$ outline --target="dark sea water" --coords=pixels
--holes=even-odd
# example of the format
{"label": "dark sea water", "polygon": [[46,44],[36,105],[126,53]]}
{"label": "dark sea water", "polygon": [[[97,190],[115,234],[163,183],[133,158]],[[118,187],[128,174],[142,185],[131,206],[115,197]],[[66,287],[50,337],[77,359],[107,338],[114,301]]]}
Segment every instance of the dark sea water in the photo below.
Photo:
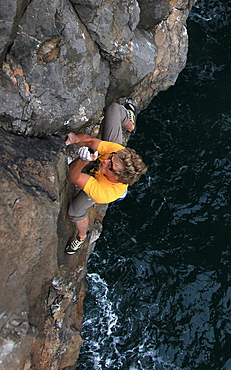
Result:
{"label": "dark sea water", "polygon": [[148,174],[132,187],[126,199],[111,205],[104,221],[104,230],[90,259],[88,276],[89,290],[85,303],[85,317],[83,331],[84,342],[79,361],[78,370],[122,369],[127,370],[165,370],[170,369],[231,370],[231,267],[230,258],[231,232],[230,228],[231,210],[230,200],[231,94],[231,1],[199,0],[193,8],[188,22],[189,50],[187,66],[180,75],[175,86],[155,97],[146,110],[139,114],[137,132],[129,142],[129,146],[135,148],[149,166]]}

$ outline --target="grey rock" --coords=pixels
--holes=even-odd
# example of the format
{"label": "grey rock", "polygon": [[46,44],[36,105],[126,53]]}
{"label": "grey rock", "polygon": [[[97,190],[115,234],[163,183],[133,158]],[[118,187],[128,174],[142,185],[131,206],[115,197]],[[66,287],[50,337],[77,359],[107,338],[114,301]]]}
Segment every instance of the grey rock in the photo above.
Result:
{"label": "grey rock", "polygon": [[145,29],[152,29],[159,23],[164,19],[167,18],[170,13],[170,8],[171,6],[169,0],[137,0],[139,4],[140,8],[140,21],[139,25],[140,25]]}
{"label": "grey rock", "polygon": [[140,10],[137,1],[122,0],[114,0],[109,2],[105,0],[96,3],[95,1],[89,2],[72,1],[75,6],[76,11],[80,18],[87,28],[92,38],[100,47],[103,53],[102,55],[107,59],[114,61],[123,60],[129,51],[129,43],[132,37],[132,33],[135,29],[139,22],[139,14]]}
{"label": "grey rock", "polygon": [[114,102],[112,101],[121,97],[130,96],[134,91],[140,82],[150,73],[154,70],[157,54],[157,48],[152,34],[142,29],[136,29],[132,40],[129,45],[130,50],[126,57],[123,61],[112,66],[111,69],[110,84],[108,88],[108,92],[107,99],[108,103]]}
{"label": "grey rock", "polygon": [[85,278],[87,261],[102,230],[102,221],[108,205],[94,205],[90,211],[90,244],[85,246],[74,256],[64,255],[64,248],[75,231],[66,213],[71,197],[77,190],[66,181],[68,152],[61,136],[70,131],[83,131],[97,135],[104,107],[113,101],[123,102],[128,95],[134,98],[139,111],[147,106],[151,99],[174,84],[186,62],[188,43],[186,20],[194,0],[112,0],[54,0],[50,2],[39,0],[6,0],[1,2],[0,71],[0,94],[1,98],[0,119],[1,181],[1,254],[2,258],[0,304],[0,370],[44,370],[75,369],[82,342],[81,333],[83,313],[83,302],[86,290]]}
{"label": "grey rock", "polygon": [[[1,73],[1,84],[0,95],[3,103],[0,110],[0,124],[5,130],[27,136],[41,136],[57,133],[62,134],[72,131],[77,131],[82,127],[98,123],[102,114],[103,108],[111,102],[132,94],[141,96],[138,100],[139,110],[144,108],[157,93],[174,83],[184,63],[178,64],[174,54],[176,51],[182,61],[187,53],[187,32],[179,33],[176,28],[185,22],[193,0],[157,1],[115,0],[109,3],[107,0],[67,2],[63,0],[56,0],[50,3],[39,0],[18,2],[17,10],[13,1],[9,0],[4,3],[3,9],[6,14],[2,22],[3,29],[12,31],[2,33],[2,56],[4,60]],[[159,68],[159,56],[164,48],[155,42],[155,35],[161,24],[163,29],[177,9],[179,18],[175,19],[176,26],[167,30],[172,42],[165,47],[167,64],[165,68]],[[11,4],[13,11],[12,15],[7,14]],[[157,9],[161,9],[161,15],[156,16]],[[144,80],[148,81],[149,89],[146,89]]]}
{"label": "grey rock", "polygon": [[[68,3],[60,1],[53,2],[50,6],[48,13],[46,2],[35,0],[29,5],[20,22],[17,35],[4,65],[5,76],[2,76],[3,84],[11,85],[13,92],[17,87],[19,96],[17,101],[22,100],[21,105],[14,108],[11,100],[15,100],[11,94],[6,94],[5,88],[1,89],[1,97],[5,103],[1,108],[0,116],[4,127],[22,134],[33,135],[49,134],[59,131],[69,131],[82,125],[95,115],[96,119],[100,113],[104,104],[104,99],[109,81],[109,70],[108,63],[101,59],[98,51],[98,47],[91,39],[71,7]],[[5,119],[10,116],[11,124]],[[25,131],[25,121],[27,126]]]}

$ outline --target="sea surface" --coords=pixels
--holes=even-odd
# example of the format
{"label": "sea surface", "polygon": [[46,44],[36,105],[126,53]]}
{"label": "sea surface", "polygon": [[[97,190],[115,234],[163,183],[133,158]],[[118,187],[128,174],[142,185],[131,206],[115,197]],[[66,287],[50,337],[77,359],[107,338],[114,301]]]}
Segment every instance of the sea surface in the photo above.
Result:
{"label": "sea surface", "polygon": [[193,8],[188,23],[189,49],[187,66],[181,73],[175,85],[153,99],[147,109],[139,114],[137,133],[130,139],[129,146],[137,150],[149,166],[149,171],[140,181],[131,187],[129,194],[124,201],[112,203],[104,220],[103,232],[90,259],[88,266],[88,277],[89,289],[85,302],[85,315],[82,335],[85,341],[82,348],[77,370],[121,369],[126,370],[167,370],[172,369],[231,370],[231,225],[230,183],[231,111],[231,1],[199,0]]}

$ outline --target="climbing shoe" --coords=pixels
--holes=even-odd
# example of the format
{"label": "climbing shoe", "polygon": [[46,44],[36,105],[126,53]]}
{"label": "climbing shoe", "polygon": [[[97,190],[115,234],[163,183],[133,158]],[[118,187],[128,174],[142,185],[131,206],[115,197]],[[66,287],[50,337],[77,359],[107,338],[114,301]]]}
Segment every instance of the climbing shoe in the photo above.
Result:
{"label": "climbing shoe", "polygon": [[124,106],[128,112],[130,121],[132,121],[134,125],[134,129],[130,132],[133,133],[134,133],[136,129],[136,116],[137,114],[135,105],[133,104],[133,100],[131,99],[127,99],[124,105]]}
{"label": "climbing shoe", "polygon": [[84,240],[80,240],[78,236],[76,237],[75,237],[73,241],[69,244],[67,246],[65,249],[65,253],[70,255],[74,254],[80,249],[87,239],[87,236]]}

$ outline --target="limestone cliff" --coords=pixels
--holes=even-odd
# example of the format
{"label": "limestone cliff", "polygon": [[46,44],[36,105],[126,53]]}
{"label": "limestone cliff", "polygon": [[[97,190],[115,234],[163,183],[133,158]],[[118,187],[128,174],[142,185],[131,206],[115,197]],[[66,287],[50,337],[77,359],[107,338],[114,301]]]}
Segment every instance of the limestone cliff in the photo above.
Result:
{"label": "limestone cliff", "polygon": [[64,247],[73,233],[73,227],[66,214],[71,195],[75,189],[66,181],[67,167],[67,150],[64,145],[62,135],[70,131],[76,132],[83,130],[96,135],[104,107],[113,101],[122,102],[126,96],[132,96],[137,102],[138,110],[142,110],[158,92],[174,84],[186,62],[188,41],[186,23],[190,8],[196,0],[87,0],[1,0],[1,21],[0,52],[1,72],[1,109],[0,113],[1,131],[1,246],[0,347],[0,370],[21,370],[74,369],[81,346],[81,327],[86,286],[85,280],[87,260],[101,231],[101,222],[107,207],[96,205],[91,208],[91,234],[90,243],[84,247],[74,256],[63,255]]}

